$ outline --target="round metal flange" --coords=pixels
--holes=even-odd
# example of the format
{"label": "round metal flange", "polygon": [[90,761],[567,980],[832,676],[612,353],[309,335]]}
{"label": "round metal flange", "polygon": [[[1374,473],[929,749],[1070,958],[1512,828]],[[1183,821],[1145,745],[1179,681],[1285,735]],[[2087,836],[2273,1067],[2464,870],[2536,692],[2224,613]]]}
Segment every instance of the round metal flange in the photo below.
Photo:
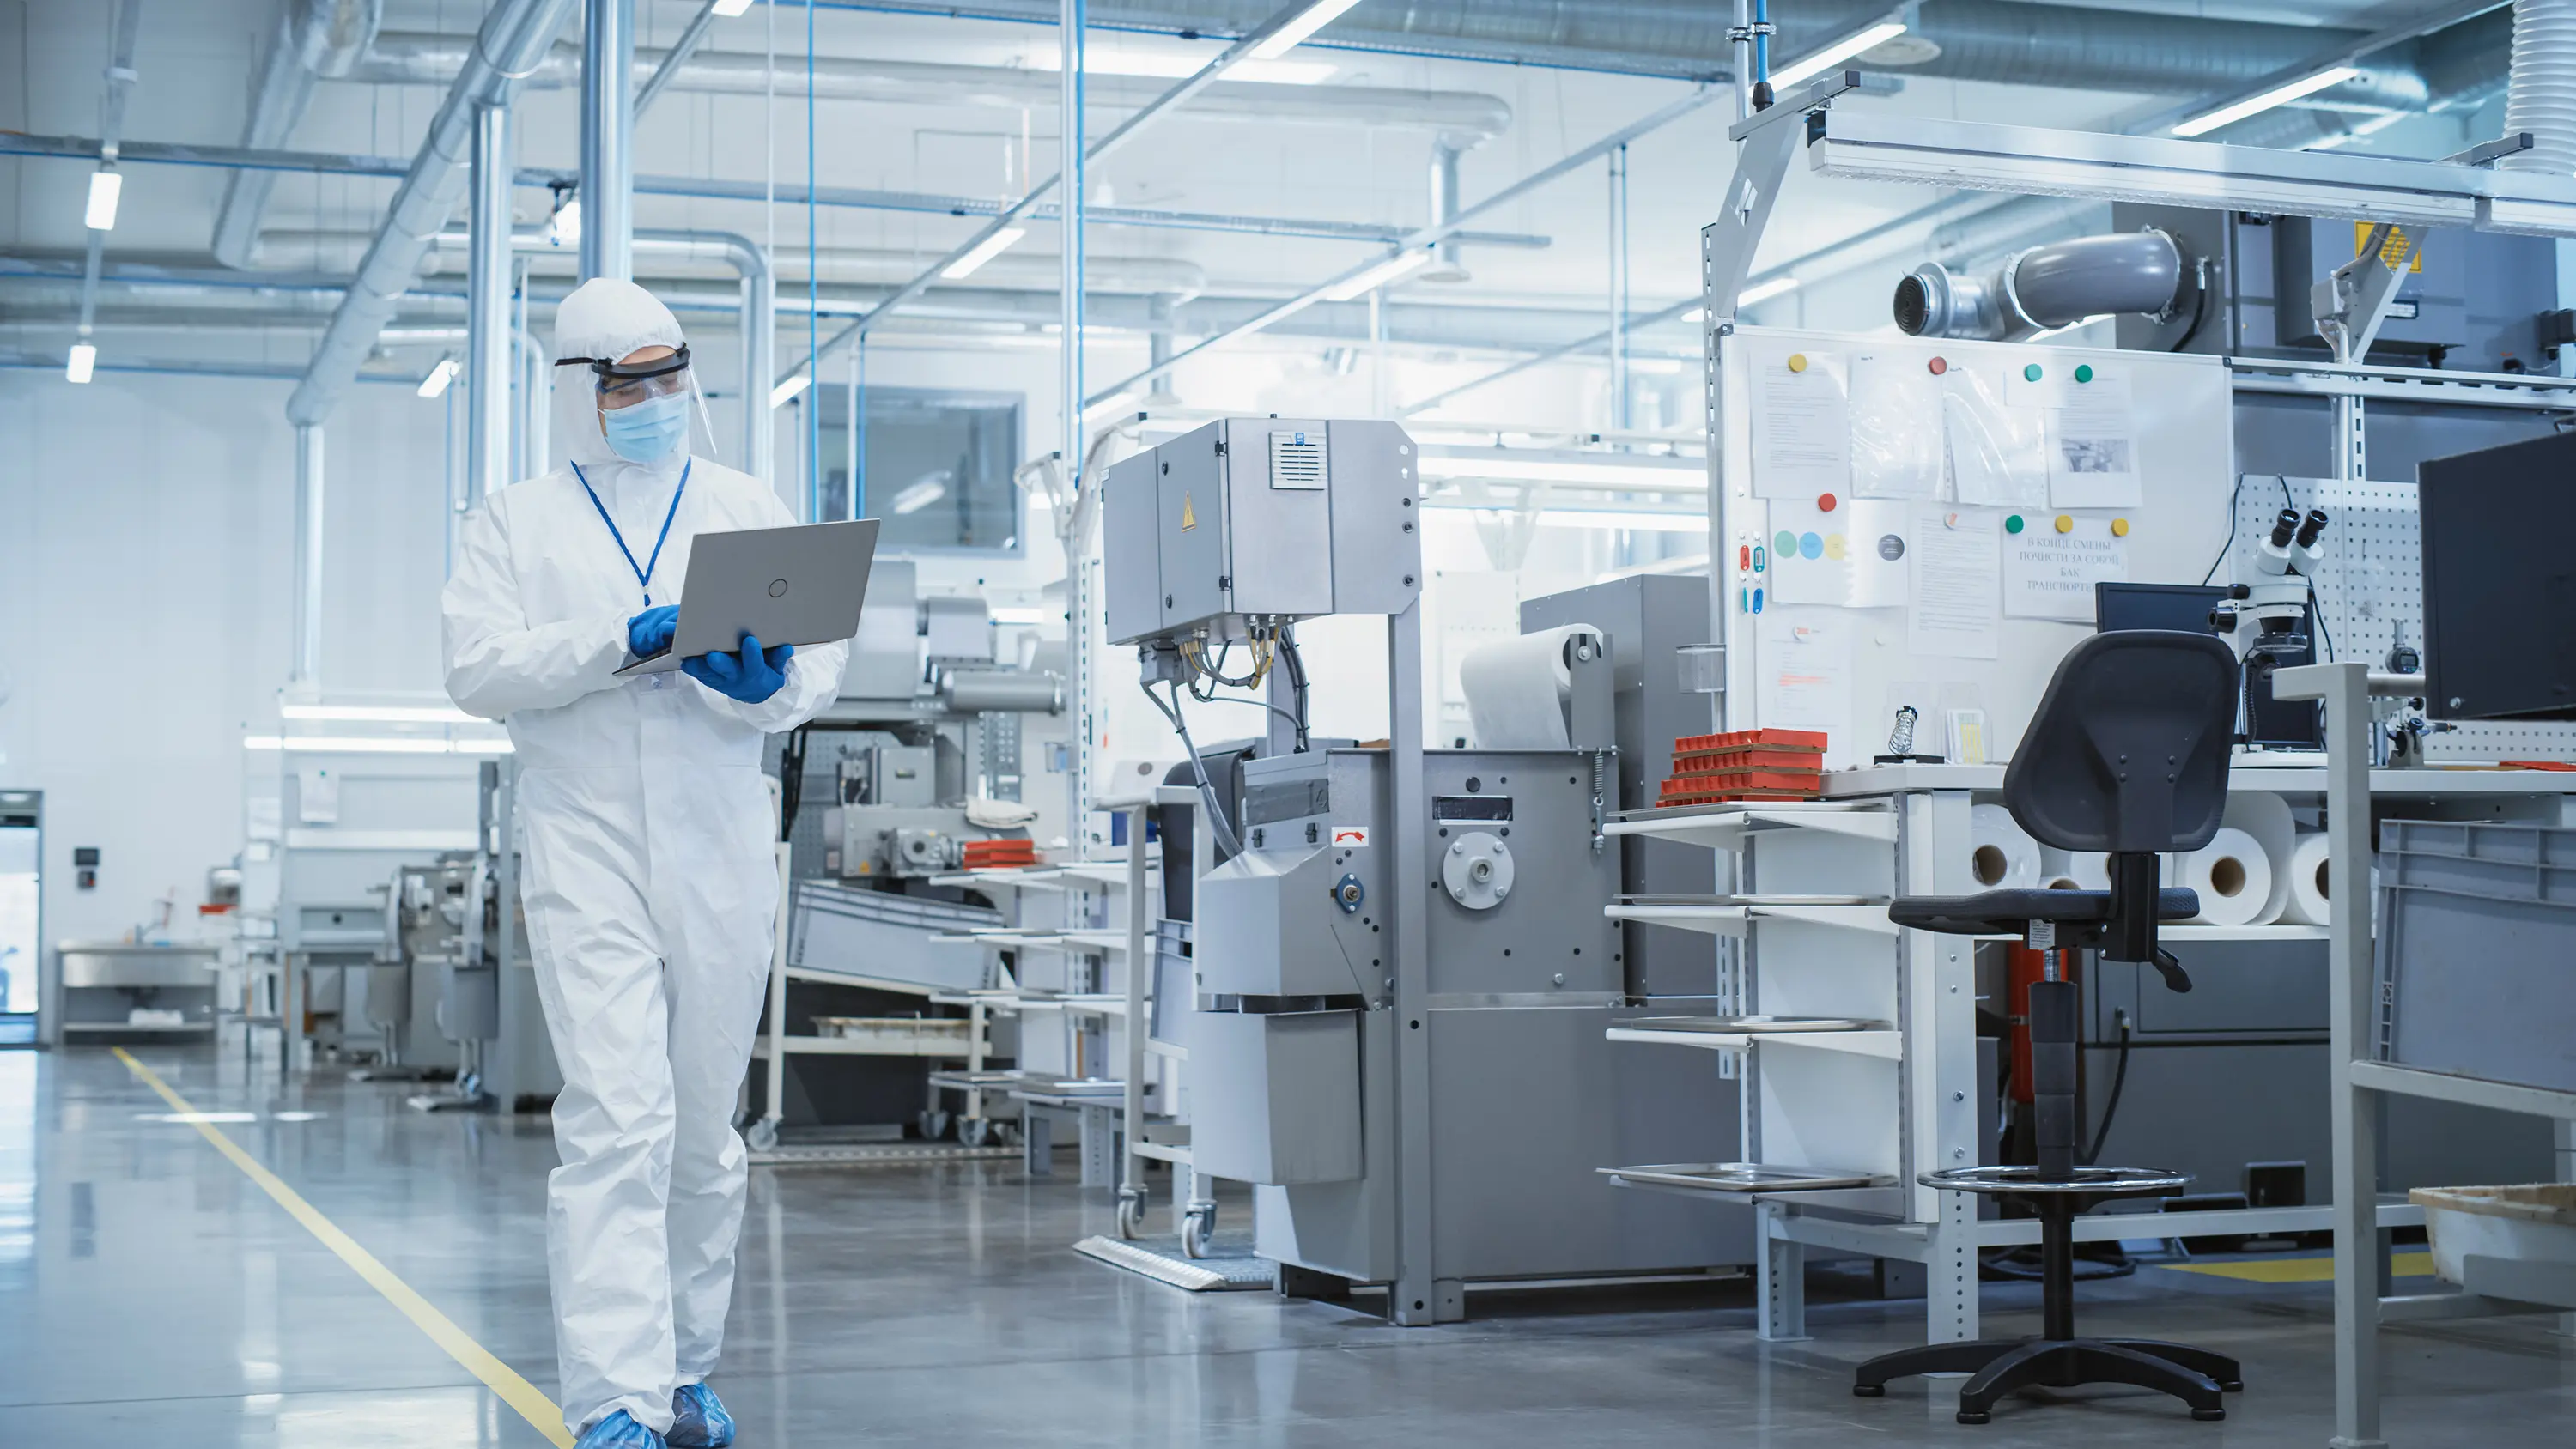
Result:
{"label": "round metal flange", "polygon": [[1444,854],[1441,867],[1443,886],[1460,905],[1472,910],[1487,910],[1501,903],[1513,886],[1515,870],[1513,858],[1506,844],[1492,832],[1474,831],[1457,838]]}

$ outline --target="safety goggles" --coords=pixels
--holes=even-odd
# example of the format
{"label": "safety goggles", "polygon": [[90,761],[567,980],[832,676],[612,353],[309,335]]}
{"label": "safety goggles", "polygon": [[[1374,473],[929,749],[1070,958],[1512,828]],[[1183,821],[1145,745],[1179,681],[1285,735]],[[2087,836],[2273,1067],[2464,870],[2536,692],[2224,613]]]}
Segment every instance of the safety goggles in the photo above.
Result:
{"label": "safety goggles", "polygon": [[586,365],[593,371],[600,407],[616,410],[653,398],[682,393],[688,389],[689,349],[684,343],[670,356],[632,365],[606,358],[567,358],[558,360],[555,366]]}

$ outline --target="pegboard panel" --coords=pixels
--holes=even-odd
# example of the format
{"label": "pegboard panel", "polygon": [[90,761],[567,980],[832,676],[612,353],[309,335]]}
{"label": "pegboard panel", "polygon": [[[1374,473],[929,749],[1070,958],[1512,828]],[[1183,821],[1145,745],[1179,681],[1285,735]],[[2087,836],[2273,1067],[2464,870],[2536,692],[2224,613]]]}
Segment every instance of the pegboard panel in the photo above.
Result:
{"label": "pegboard panel", "polygon": [[[2235,539],[2217,578],[2225,582],[2252,582],[2251,567],[2280,510],[2322,508],[2331,520],[2321,540],[2325,552],[2314,585],[2326,639],[2320,639],[2320,659],[2361,661],[2382,669],[2391,650],[2401,643],[2422,649],[2425,642],[2417,488],[2413,483],[2368,482],[2350,486],[2333,480],[2246,473],[2235,490]],[[2426,752],[2429,759],[2474,761],[2504,758],[2576,759],[2576,723],[2461,722],[2454,731],[2430,736]]]}

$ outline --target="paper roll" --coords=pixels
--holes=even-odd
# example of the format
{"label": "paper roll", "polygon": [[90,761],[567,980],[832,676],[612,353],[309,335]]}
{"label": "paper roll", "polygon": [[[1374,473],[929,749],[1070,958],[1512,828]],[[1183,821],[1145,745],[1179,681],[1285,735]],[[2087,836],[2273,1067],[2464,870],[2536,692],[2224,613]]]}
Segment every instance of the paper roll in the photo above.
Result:
{"label": "paper roll", "polygon": [[2280,795],[2260,791],[2238,790],[2230,792],[2222,827],[2242,830],[2253,838],[2273,867],[2270,894],[2249,924],[2270,924],[2281,919],[2289,904],[2291,871],[2287,868],[2298,835],[2290,807]]}
{"label": "paper roll", "polygon": [[1601,631],[1589,625],[1568,625],[1479,646],[1461,659],[1460,680],[1477,748],[1492,750],[1534,749],[1563,750],[1571,745],[1567,703],[1571,688],[1571,670],[1565,654],[1574,638],[1588,638],[1596,650],[1601,647]]}
{"label": "paper roll", "polygon": [[2221,828],[2208,846],[2180,857],[2177,864],[2175,884],[2197,892],[2201,910],[2192,920],[2198,923],[2233,926],[2251,925],[2266,907],[2272,892],[2272,861],[2252,835],[2240,829]]}
{"label": "paper roll", "polygon": [[2074,853],[2044,846],[2040,850],[2040,887],[2048,889],[2064,890],[2085,889],[2084,885],[2074,875]]}
{"label": "paper roll", "polygon": [[2287,904],[2282,919],[2294,924],[2323,925],[2330,923],[2331,917],[2327,887],[2329,837],[2322,832],[2301,832],[2291,852],[2287,870],[2289,891]]}
{"label": "paper roll", "polygon": [[2041,864],[2039,847],[2002,805],[1980,804],[1972,808],[1971,830],[1972,834],[1971,876],[1978,890],[2038,888]]}

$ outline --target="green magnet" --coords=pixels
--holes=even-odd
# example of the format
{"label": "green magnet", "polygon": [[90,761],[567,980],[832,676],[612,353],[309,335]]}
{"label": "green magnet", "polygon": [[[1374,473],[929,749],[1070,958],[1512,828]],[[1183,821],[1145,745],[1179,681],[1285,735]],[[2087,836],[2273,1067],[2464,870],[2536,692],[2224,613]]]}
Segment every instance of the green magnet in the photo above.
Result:
{"label": "green magnet", "polygon": [[2041,365],[2034,363],[2024,366],[2023,375],[2026,381],[2036,382],[2041,379],[2043,372]]}
{"label": "green magnet", "polygon": [[2025,523],[2021,515],[2016,514],[2008,516],[2005,522],[2006,533],[2016,535],[2024,531]]}
{"label": "green magnet", "polygon": [[2074,373],[2074,379],[2078,384],[2088,383],[2094,379],[2094,371],[2089,364],[2077,366]]}

